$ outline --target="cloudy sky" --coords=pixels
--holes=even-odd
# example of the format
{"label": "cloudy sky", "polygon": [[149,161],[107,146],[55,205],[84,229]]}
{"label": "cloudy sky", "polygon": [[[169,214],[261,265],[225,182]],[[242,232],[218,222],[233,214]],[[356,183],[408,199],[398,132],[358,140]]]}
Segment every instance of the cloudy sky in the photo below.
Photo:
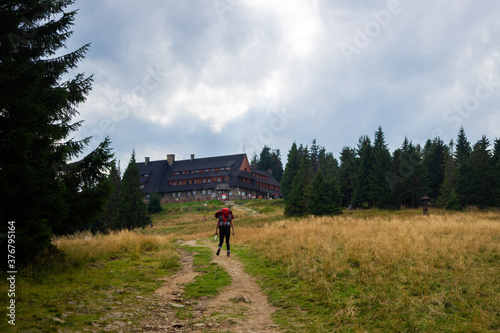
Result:
{"label": "cloudy sky", "polygon": [[405,135],[416,144],[439,135],[446,143],[455,138],[462,124],[470,141],[475,142],[485,135],[492,141],[500,135],[500,2],[493,0],[392,0],[388,1],[358,0],[155,0],[86,0],[75,3],[79,9],[68,51],[90,42],[90,49],[77,71],[95,75],[93,89],[86,102],[79,107],[80,117],[86,121],[76,137],[94,135],[93,148],[105,136],[110,136],[117,159],[125,166],[134,148],[139,162],[147,155],[153,160],[163,159],[171,152],[179,159],[187,159],[192,152],[198,157],[259,152],[264,145],[281,150],[283,163],[293,142],[310,145],[313,137],[337,158],[343,146],[355,147],[361,134],[371,136],[381,125],[391,152],[402,145]]}

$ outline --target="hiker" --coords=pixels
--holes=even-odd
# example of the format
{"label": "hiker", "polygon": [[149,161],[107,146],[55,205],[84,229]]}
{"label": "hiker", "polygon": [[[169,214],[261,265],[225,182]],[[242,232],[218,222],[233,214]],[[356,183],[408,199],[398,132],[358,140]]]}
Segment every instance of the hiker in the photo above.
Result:
{"label": "hiker", "polygon": [[231,210],[228,208],[222,208],[221,210],[215,213],[215,218],[217,218],[216,232],[215,233],[217,236],[217,230],[219,230],[219,236],[220,240],[216,254],[219,255],[225,238],[226,240],[227,256],[230,257],[230,238],[231,228],[234,237],[234,226],[232,220],[234,217]]}

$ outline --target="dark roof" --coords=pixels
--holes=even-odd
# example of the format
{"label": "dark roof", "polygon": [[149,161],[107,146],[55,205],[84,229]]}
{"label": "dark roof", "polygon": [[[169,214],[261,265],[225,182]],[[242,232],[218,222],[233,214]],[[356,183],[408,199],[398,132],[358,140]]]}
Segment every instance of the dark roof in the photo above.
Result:
{"label": "dark roof", "polygon": [[[158,192],[163,193],[208,189],[215,189],[218,184],[229,187],[238,187],[278,194],[277,191],[260,187],[255,184],[248,183],[244,183],[241,178],[242,177],[274,186],[280,186],[271,174],[264,171],[253,168],[247,172],[239,169],[246,158],[246,154],[231,155],[203,158],[198,158],[176,161],[170,166],[167,160],[151,161],[146,165],[144,161],[137,163],[139,170],[140,178],[140,182],[145,184],[144,193]],[[207,178],[207,176],[212,177],[219,177],[228,179],[230,181],[193,184],[176,186],[169,186],[169,181],[179,181],[189,179]],[[268,181],[254,177],[253,172],[268,177]],[[182,174],[183,171],[208,170],[208,176],[206,172],[195,172],[186,174]],[[225,168],[227,167],[231,168],[229,170],[211,171],[216,168]]]}

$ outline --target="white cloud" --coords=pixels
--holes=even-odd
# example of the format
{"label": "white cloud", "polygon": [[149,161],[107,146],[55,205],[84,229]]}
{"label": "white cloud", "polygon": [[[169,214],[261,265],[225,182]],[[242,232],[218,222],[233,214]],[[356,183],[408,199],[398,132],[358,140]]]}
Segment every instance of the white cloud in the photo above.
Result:
{"label": "white cloud", "polygon": [[[378,22],[374,14],[388,9],[391,2],[304,0],[281,1],[248,0],[136,2],[108,0],[81,2],[71,46],[92,42],[91,51],[78,69],[95,75],[94,87],[86,103],[80,107],[81,117],[87,121],[82,133],[109,134],[117,151],[129,155],[134,141],[151,155],[162,151],[160,158],[170,151],[180,154],[199,149],[197,155],[229,154],[267,127],[277,109],[294,115],[281,130],[272,132],[271,139],[254,140],[282,150],[284,160],[293,141],[306,144],[315,137],[337,156],[342,146],[356,146],[358,137],[364,134],[372,135],[379,125],[384,129],[387,141],[396,142],[406,135],[413,141],[424,141],[436,130],[453,139],[457,134],[456,124],[461,123],[476,136],[481,127],[491,140],[497,135],[499,88],[467,117],[447,111],[475,92],[480,77],[499,76],[500,8],[492,3],[467,0],[440,2],[399,0],[400,11],[392,15],[388,24],[380,25],[380,31],[348,63],[339,46],[341,42],[352,44],[358,29],[364,29],[369,22]],[[227,128],[231,128],[231,144],[222,140]],[[102,126],[103,119],[111,119],[111,126]]]}

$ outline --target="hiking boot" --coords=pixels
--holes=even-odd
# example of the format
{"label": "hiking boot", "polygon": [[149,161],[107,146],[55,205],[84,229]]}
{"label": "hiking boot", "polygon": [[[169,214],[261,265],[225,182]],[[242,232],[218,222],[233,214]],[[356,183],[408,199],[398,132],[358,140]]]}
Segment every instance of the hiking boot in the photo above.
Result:
{"label": "hiking boot", "polygon": [[230,257],[230,251],[227,252],[227,257]]}
{"label": "hiking boot", "polygon": [[219,256],[221,249],[219,248],[216,253],[217,256]]}

